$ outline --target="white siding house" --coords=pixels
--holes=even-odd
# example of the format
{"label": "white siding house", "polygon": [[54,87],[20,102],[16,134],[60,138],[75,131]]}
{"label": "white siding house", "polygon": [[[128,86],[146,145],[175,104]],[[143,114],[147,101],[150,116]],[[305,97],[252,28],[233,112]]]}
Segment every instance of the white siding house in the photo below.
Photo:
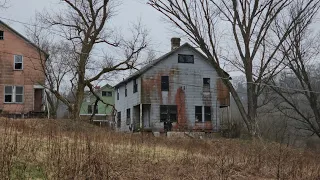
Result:
{"label": "white siding house", "polygon": [[180,39],[172,38],[172,50],[143,68],[115,86],[115,107],[118,113],[116,117],[117,127],[118,131],[137,131],[141,130],[164,131],[215,131],[219,130],[221,120],[220,117],[220,109],[229,106],[229,93],[221,82],[216,72],[204,55],[187,43],[180,46]]}

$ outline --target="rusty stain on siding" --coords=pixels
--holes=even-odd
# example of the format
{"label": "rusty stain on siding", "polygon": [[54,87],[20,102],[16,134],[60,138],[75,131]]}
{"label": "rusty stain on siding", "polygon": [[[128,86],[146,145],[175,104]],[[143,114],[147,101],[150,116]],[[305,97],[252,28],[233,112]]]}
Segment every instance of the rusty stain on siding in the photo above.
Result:
{"label": "rusty stain on siding", "polygon": [[186,127],[188,122],[186,112],[186,104],[185,100],[186,96],[184,91],[181,86],[179,89],[178,87],[175,97],[175,102],[177,106],[177,122],[177,127],[174,127],[180,129]]}
{"label": "rusty stain on siding", "polygon": [[219,101],[220,105],[225,106],[230,106],[230,94],[228,89],[221,79],[217,79],[217,82],[216,80],[218,94],[217,99]]}

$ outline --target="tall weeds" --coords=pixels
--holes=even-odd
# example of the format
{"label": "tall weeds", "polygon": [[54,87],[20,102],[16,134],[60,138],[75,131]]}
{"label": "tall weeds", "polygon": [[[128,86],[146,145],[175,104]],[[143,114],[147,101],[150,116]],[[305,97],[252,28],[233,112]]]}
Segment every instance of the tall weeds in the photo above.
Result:
{"label": "tall weeds", "polygon": [[146,134],[141,135],[129,134],[120,134],[86,124],[78,124],[66,121],[30,120],[12,120],[2,119],[0,123],[0,179],[131,179],[260,179],[320,179],[320,156],[312,152],[298,150],[276,143],[264,143],[260,142],[223,139],[202,140],[198,139],[169,139],[162,137],[156,138]]}

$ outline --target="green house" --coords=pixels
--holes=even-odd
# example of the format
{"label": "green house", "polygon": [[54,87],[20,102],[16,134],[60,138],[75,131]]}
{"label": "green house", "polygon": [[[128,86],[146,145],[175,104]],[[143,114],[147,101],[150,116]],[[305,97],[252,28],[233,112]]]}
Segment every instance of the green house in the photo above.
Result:
{"label": "green house", "polygon": [[90,117],[93,113],[95,110],[95,119],[104,120],[111,120],[113,111],[114,109],[114,88],[108,84],[102,87],[95,87],[96,91],[96,95],[97,93],[103,101],[107,103],[108,104],[102,103],[104,102],[99,101],[96,109],[94,109],[94,105],[96,100],[96,97],[89,91],[85,93],[85,96],[82,105],[81,104],[80,116],[85,117]]}

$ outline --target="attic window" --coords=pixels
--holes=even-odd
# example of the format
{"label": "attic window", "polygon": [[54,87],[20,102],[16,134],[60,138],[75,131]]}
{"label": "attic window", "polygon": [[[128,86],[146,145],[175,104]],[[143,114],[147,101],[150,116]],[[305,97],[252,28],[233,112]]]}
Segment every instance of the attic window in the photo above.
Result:
{"label": "attic window", "polygon": [[182,54],[178,54],[178,63],[190,63],[194,64],[194,55],[188,55]]}
{"label": "attic window", "polygon": [[0,31],[0,40],[4,40],[4,31]]}

